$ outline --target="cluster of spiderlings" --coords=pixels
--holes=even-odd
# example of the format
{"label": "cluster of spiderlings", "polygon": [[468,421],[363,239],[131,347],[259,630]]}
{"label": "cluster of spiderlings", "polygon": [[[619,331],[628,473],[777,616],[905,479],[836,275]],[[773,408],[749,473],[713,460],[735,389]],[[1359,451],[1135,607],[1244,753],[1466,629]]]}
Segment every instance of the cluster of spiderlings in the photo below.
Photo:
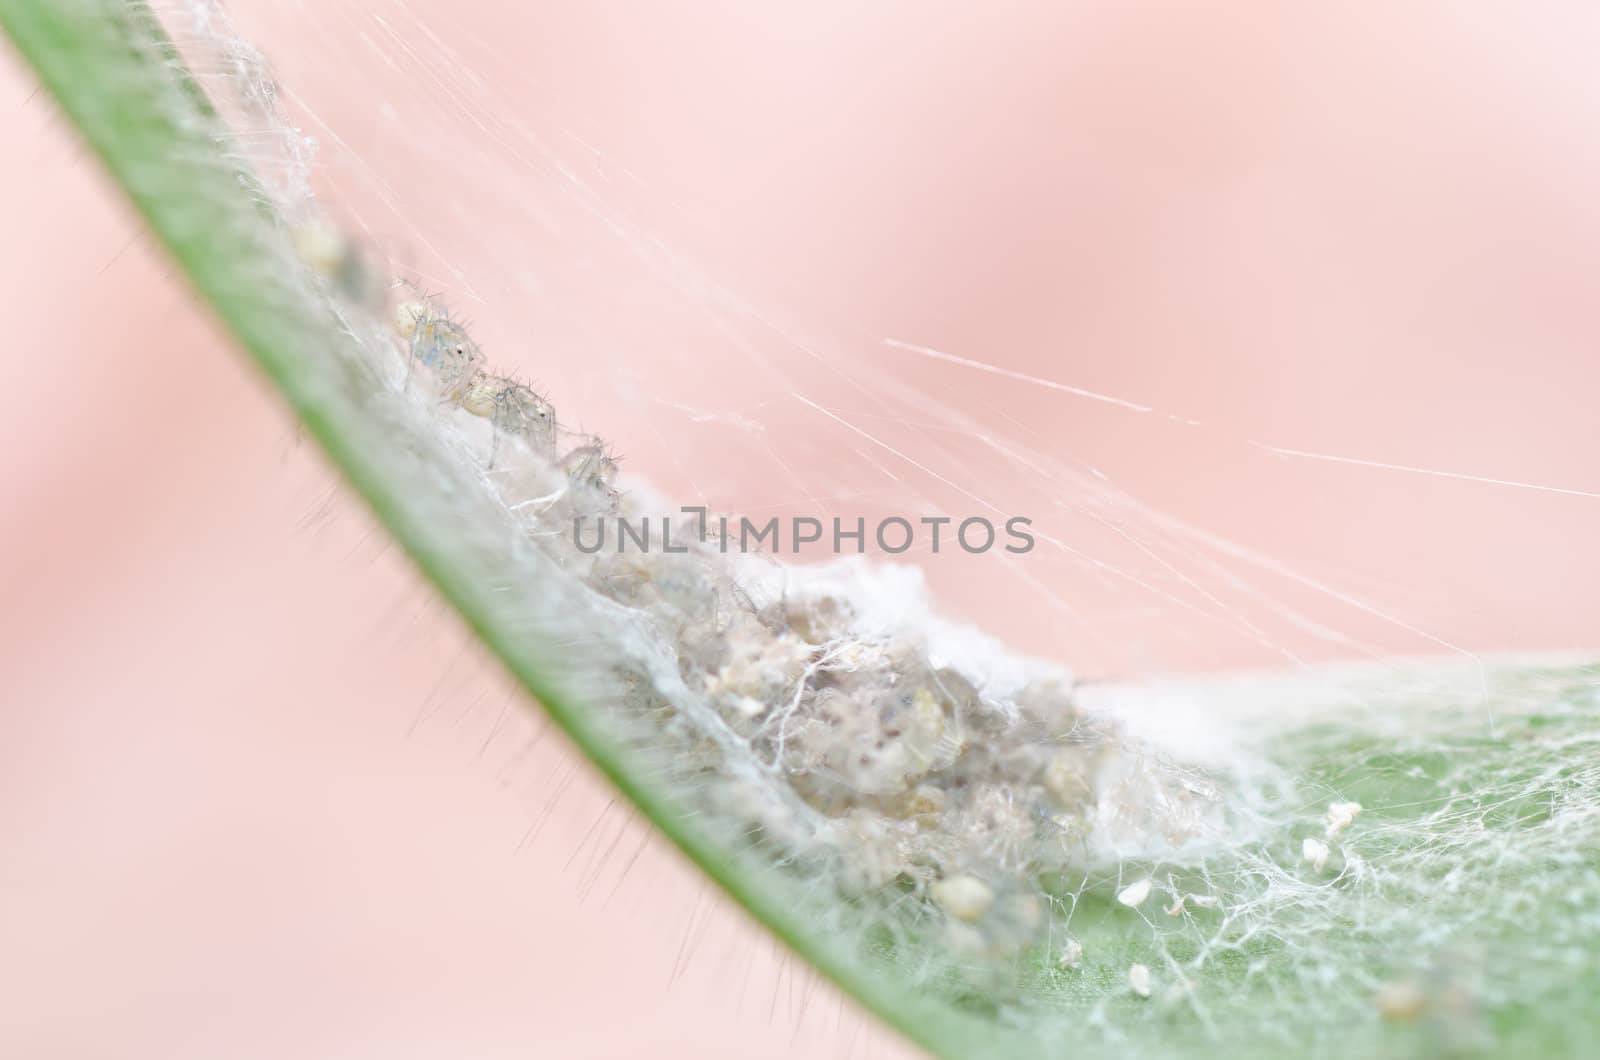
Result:
{"label": "cluster of spiderlings", "polygon": [[725,553],[717,544],[720,520],[685,517],[673,532],[679,548],[579,549],[575,529],[584,515],[649,516],[635,493],[618,490],[618,462],[602,438],[565,433],[551,401],[488,367],[483,352],[462,325],[433,300],[412,298],[391,310],[397,353],[406,360],[403,386],[433,397],[436,407],[489,421],[493,438],[485,464],[492,469],[502,440],[519,445],[521,456],[497,470],[529,472],[536,502],[515,503],[531,521],[534,541],[596,593],[643,616],[668,639],[680,679],[704,710],[692,717],[644,680],[634,680],[635,707],[666,721],[695,752],[678,763],[719,813],[743,818],[784,850],[831,857],[833,885],[854,897],[889,891],[911,896],[923,919],[943,918],[943,937],[960,955],[1005,958],[1042,941],[1050,898],[1039,880],[1085,864],[1109,805],[1123,832],[1152,831],[1178,845],[1203,828],[1217,797],[1205,784],[1127,757],[1113,728],[1078,711],[1069,675],[1040,665],[1004,688],[936,658],[918,635],[869,627],[848,590],[809,583],[765,558]]}
{"label": "cluster of spiderlings", "polygon": [[[619,463],[603,438],[565,432],[550,400],[491,367],[477,341],[441,305],[401,283],[408,296],[386,311],[403,371],[398,385],[425,398],[435,409],[488,421],[491,437],[484,463],[507,505],[526,518],[532,542],[596,594],[641,616],[665,639],[693,711],[644,674],[626,677],[634,712],[659,719],[663,731],[689,750],[672,767],[718,816],[759,831],[781,859],[825,859],[832,888],[855,900],[893,894],[902,913],[923,924],[940,921],[947,951],[964,959],[1005,960],[1038,945],[1053,965],[1079,950],[1070,936],[1048,942],[1055,897],[1049,883],[1095,862],[1112,831],[1123,854],[1126,837],[1145,835],[1166,848],[1180,847],[1215,822],[1218,795],[1205,781],[1129,750],[1113,726],[1080,711],[1068,673],[1034,663],[1007,680],[942,661],[919,630],[887,629],[866,620],[853,589],[720,547],[721,518],[688,516],[674,529],[675,548],[581,549],[575,537],[585,516],[652,517],[641,492],[618,489]],[[303,255],[337,297],[375,307],[343,279],[370,271],[351,263],[358,250],[323,237],[299,242],[317,253]]]}
{"label": "cluster of spiderlings", "polygon": [[[1069,674],[1005,654],[951,662],[933,619],[889,629],[869,607],[885,591],[862,566],[831,579],[723,549],[721,517],[685,517],[672,534],[681,549],[580,549],[575,529],[581,516],[605,513],[626,521],[665,510],[636,482],[619,489],[619,463],[602,438],[564,432],[552,402],[489,368],[479,344],[436,303],[414,299],[384,313],[393,348],[395,385],[434,412],[491,430],[484,480],[529,529],[529,540],[595,597],[640,619],[672,660],[669,674],[617,664],[623,694],[608,708],[660,749],[674,787],[692,793],[692,811],[721,829],[730,844],[755,836],[765,862],[797,875],[828,915],[849,917],[858,938],[875,939],[949,998],[990,997],[1021,1007],[1091,992],[1169,1013],[1199,997],[1231,993],[1279,1012],[1325,999],[1330,984],[1358,969],[1352,1000],[1375,1020],[1417,1028],[1452,1044],[1483,1033],[1477,1005],[1557,992],[1575,947],[1524,947],[1533,972],[1515,981],[1449,965],[1445,948],[1432,942],[1395,955],[1391,940],[1415,935],[1415,908],[1445,899],[1432,885],[1438,866],[1476,864],[1487,879],[1511,846],[1450,825],[1479,806],[1560,798],[1575,808],[1518,856],[1557,864],[1571,852],[1557,828],[1593,830],[1597,770],[1571,775],[1546,763],[1532,779],[1440,781],[1451,793],[1414,825],[1361,828],[1362,804],[1339,795],[1367,751],[1357,739],[1343,781],[1304,800],[1295,781],[1272,793],[1233,773],[1216,778],[1177,766],[1085,706]],[[307,257],[339,296],[360,301],[344,254]],[[1350,1004],[1330,1007],[1317,1033],[1337,1042]],[[1348,929],[1314,951],[1300,945],[1337,921]],[[1489,926],[1515,934],[1524,926],[1511,909]],[[1473,923],[1476,911],[1456,904],[1452,922]],[[1125,1009],[1112,1038],[1140,1024]],[[1454,869],[1437,887],[1452,895]],[[1463,756],[1463,777],[1482,756]]]}
{"label": "cluster of spiderlings", "polygon": [[[552,401],[492,366],[464,323],[406,281],[392,282],[360,244],[326,219],[298,183],[284,191],[291,244],[382,378],[419,411],[446,421],[438,440],[477,459],[485,486],[563,576],[560,595],[605,608],[627,628],[606,658],[589,660],[606,692],[586,699],[642,758],[659,748],[665,787],[686,795],[692,813],[734,848],[748,838],[756,861],[797,875],[830,915],[888,930],[898,952],[994,971],[1029,950],[1053,973],[1096,960],[1072,918],[1088,872],[1102,894],[1119,881],[1127,858],[1154,863],[1216,829],[1225,815],[1216,789],[1125,737],[1113,723],[1081,710],[1070,674],[990,645],[972,653],[976,631],[940,625],[927,609],[896,623],[877,610],[887,594],[921,593],[921,584],[868,584],[891,566],[866,564],[828,574],[725,548],[721,519],[683,520],[672,539],[686,549],[585,550],[576,539],[584,516],[616,515],[619,525],[675,509],[649,502],[643,483],[620,483],[618,460],[603,438],[566,430]],[[251,106],[246,119],[277,124],[272,106]]]}
{"label": "cluster of spiderlings", "polygon": [[[698,808],[737,834],[759,834],[768,860],[806,871],[858,911],[876,909],[895,943],[934,944],[965,975],[978,974],[987,989],[1026,952],[1050,975],[1082,980],[1098,959],[1074,918],[1097,871],[1102,904],[1128,924],[1150,926],[1149,965],[1137,959],[1118,970],[1122,990],[1136,999],[1183,996],[1187,981],[1162,983],[1162,966],[1199,916],[1217,918],[1199,959],[1227,953],[1269,922],[1271,897],[1288,887],[1309,902],[1317,887],[1272,858],[1246,853],[1232,878],[1211,874],[1191,843],[1217,838],[1229,809],[1209,779],[1151,755],[1080,704],[1071,677],[1055,667],[1030,663],[1001,680],[992,667],[943,662],[925,627],[888,629],[864,613],[859,571],[845,579],[812,578],[769,559],[723,550],[719,516],[684,517],[671,535],[678,548],[580,549],[576,529],[584,516],[610,515],[625,523],[666,510],[641,488],[621,490],[617,458],[599,436],[564,431],[552,401],[493,369],[465,326],[432,300],[412,297],[387,310],[400,388],[437,412],[487,424],[492,438],[483,465],[505,504],[524,518],[531,542],[596,596],[639,616],[668,648],[680,694],[669,692],[658,674],[622,671],[626,716],[652,721],[678,787],[695,792]],[[351,308],[372,310],[370,289],[347,282],[371,270],[351,263],[357,251],[322,240],[300,240],[304,259]],[[1322,832],[1302,837],[1298,870],[1320,880],[1333,860],[1360,864],[1341,844],[1362,807],[1335,800]],[[1377,995],[1380,1012],[1398,1019],[1419,1007],[1397,988]],[[1159,907],[1173,927],[1157,928],[1145,907]]]}

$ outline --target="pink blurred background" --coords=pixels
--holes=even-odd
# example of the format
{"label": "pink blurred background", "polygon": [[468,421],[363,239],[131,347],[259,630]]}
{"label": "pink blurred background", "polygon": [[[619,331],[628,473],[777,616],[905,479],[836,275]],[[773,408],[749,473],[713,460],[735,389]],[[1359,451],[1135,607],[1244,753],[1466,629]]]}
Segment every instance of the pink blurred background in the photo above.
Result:
{"label": "pink blurred background", "polygon": [[[448,14],[387,2],[241,3],[232,10],[271,58],[297,121],[322,143],[321,190],[369,238],[464,309],[499,362],[530,374],[630,454],[629,466],[675,494],[748,509],[882,512],[915,501],[964,512],[974,495],[1025,513],[1095,558],[1132,544],[1095,538],[1074,482],[995,461],[954,416],[1126,491],[1140,548],[1105,561],[1164,592],[1044,549],[1019,569],[920,556],[941,602],[1025,647],[1094,673],[1143,675],[1379,652],[1593,649],[1600,618],[1600,464],[1594,457],[1600,161],[1600,13],[1587,5],[1422,4],[1348,11],[1245,2],[1214,10],[1166,4],[451,5]],[[0,595],[0,1056],[884,1056],[905,1050],[811,981],[643,833],[520,703],[321,468],[257,378],[193,305],[15,61],[0,65],[0,118],[14,161],[0,176],[13,216],[0,268],[14,310],[0,411],[8,428]],[[1157,532],[1163,518],[1235,544],[1226,573],[1258,579],[1219,616],[1181,579],[1221,576]],[[1264,445],[1578,491],[1564,493],[1272,454]],[[1017,379],[1020,373],[1156,408],[1143,414]],[[883,339],[935,348],[999,371],[919,357]],[[1315,636],[1282,612],[1289,607],[1349,639]]]}

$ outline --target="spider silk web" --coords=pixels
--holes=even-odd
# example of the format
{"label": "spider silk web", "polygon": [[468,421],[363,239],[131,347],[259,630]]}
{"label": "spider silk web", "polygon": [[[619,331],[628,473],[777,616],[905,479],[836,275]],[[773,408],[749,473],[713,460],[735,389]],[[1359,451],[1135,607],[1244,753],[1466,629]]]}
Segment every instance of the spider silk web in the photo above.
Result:
{"label": "spider silk web", "polygon": [[[233,144],[296,224],[336,224],[326,286],[406,407],[518,514],[591,500],[789,518],[1029,517],[1036,546],[1025,555],[929,547],[834,564],[761,554],[669,585],[658,569],[596,572],[559,541],[546,552],[578,602],[599,583],[630,614],[681,619],[673,634],[626,626],[636,670],[588,686],[643,772],[704,819],[731,859],[792,889],[828,943],[934,999],[961,1054],[1263,1052],[1420,1055],[1572,1048],[1592,1033],[1599,898],[1595,670],[1580,657],[1506,661],[1502,651],[1589,648],[1598,569],[1578,543],[1600,526],[1600,479],[1582,476],[1581,333],[1552,326],[1510,352],[1511,310],[1448,324],[1416,307],[1491,291],[1497,274],[1452,241],[1459,277],[1419,250],[1461,218],[1406,172],[1355,167],[1340,125],[1290,127],[1328,101],[1317,72],[1283,73],[1316,23],[1281,25],[1275,46],[1222,33],[1206,54],[1245,63],[1212,99],[1142,23],[1093,12],[815,11],[429,8],[374,2],[162,6],[162,15],[235,124]],[[459,331],[494,372],[549,401],[562,425],[553,449],[503,438],[503,388],[474,420],[441,338]],[[1401,262],[1339,254],[1337,226],[1296,200],[1337,186],[1304,176],[1322,164],[1370,195],[1376,230],[1399,202],[1420,207],[1397,231]],[[1154,94],[1094,99],[1095,85],[1127,88],[1110,52],[1164,71]],[[911,674],[925,691],[891,721],[850,711]],[[1526,258],[1562,277],[1599,244],[1576,238]],[[1441,86],[1424,82],[1382,135],[1400,137]],[[574,635],[626,620],[605,607],[573,604]],[[1283,89],[1277,107],[1218,118],[1262,84]],[[1439,30],[1463,48],[1495,28],[1464,18]],[[882,756],[846,764],[839,747],[875,744]],[[1473,130],[1445,129],[1439,148],[1475,143]],[[400,301],[411,315],[398,338],[385,332]],[[1419,270],[1449,291],[1429,303]]]}

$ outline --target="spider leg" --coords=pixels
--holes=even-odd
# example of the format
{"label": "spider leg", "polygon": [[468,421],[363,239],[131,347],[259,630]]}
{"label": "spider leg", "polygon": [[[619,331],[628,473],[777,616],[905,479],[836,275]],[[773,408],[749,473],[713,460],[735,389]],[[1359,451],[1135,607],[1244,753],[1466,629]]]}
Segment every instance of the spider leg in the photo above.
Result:
{"label": "spider leg", "polygon": [[418,332],[413,332],[408,346],[407,367],[402,389],[403,393],[408,391],[417,358]]}

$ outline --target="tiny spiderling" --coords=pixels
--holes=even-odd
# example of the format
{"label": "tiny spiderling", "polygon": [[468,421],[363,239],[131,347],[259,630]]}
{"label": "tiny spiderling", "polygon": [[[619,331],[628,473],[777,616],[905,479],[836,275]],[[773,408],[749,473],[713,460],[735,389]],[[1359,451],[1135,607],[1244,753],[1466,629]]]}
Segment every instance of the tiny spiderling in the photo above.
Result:
{"label": "tiny spiderling", "polygon": [[292,225],[288,231],[296,251],[309,268],[341,299],[365,307],[382,302],[382,273],[373,266],[362,246],[345,232],[324,218],[314,218]]}
{"label": "tiny spiderling", "polygon": [[480,373],[467,386],[458,401],[459,405],[472,415],[489,419],[494,431],[489,460],[492,467],[500,435],[504,434],[522,438],[537,453],[547,459],[553,458],[556,446],[558,423],[554,408],[547,400],[525,385],[503,376]]}
{"label": "tiny spiderling", "polygon": [[[414,315],[409,330],[410,347],[407,374],[408,383],[413,366],[419,363],[433,371],[439,380],[441,397],[450,402],[459,403],[477,378],[482,375],[484,358],[480,349],[461,325],[430,307],[425,307],[421,315]],[[401,324],[405,316],[399,316],[396,324]],[[402,313],[411,312],[402,307]]]}
{"label": "tiny spiderling", "polygon": [[561,465],[574,485],[603,493],[610,493],[619,469],[617,461],[600,440],[592,438],[585,443],[569,451],[561,460]]}

